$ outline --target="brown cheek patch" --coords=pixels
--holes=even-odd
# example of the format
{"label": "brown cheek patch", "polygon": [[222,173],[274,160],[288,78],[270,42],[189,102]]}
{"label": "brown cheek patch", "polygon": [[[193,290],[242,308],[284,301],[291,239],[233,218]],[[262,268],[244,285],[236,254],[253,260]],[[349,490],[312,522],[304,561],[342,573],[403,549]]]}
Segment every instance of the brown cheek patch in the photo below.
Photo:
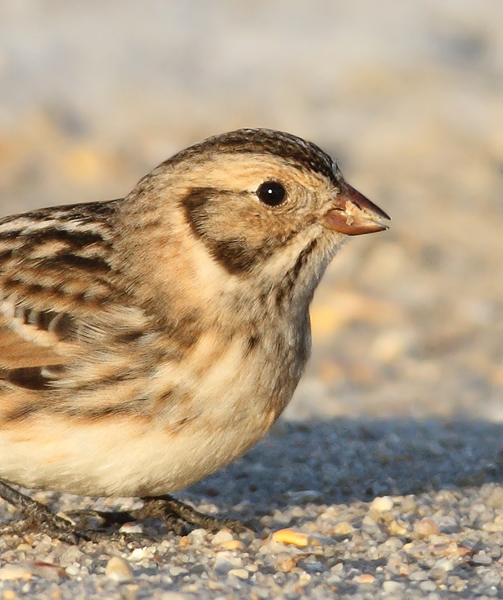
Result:
{"label": "brown cheek patch", "polygon": [[211,255],[229,274],[238,275],[250,273],[255,266],[266,261],[276,252],[277,248],[283,246],[296,235],[298,231],[291,231],[278,238],[271,235],[258,239],[254,245],[251,234],[247,240],[238,236],[225,238],[217,237],[217,233],[212,231],[211,222],[211,215],[212,203],[219,201],[215,197],[236,193],[223,190],[217,190],[213,188],[192,188],[183,201],[187,221],[196,236],[201,239]]}
{"label": "brown cheek patch", "polygon": [[196,236],[203,242],[214,259],[229,273],[234,275],[249,272],[257,260],[263,257],[263,249],[249,247],[243,239],[236,238],[232,239],[216,239],[210,230],[209,223],[210,216],[209,208],[216,195],[226,193],[212,188],[193,188],[183,201],[187,220]]}
{"label": "brown cheek patch", "polygon": [[214,241],[208,245],[212,255],[223,268],[228,272],[235,275],[250,272],[253,266],[259,261],[265,258],[264,253],[259,249],[249,248],[244,241],[236,239],[230,240]]}

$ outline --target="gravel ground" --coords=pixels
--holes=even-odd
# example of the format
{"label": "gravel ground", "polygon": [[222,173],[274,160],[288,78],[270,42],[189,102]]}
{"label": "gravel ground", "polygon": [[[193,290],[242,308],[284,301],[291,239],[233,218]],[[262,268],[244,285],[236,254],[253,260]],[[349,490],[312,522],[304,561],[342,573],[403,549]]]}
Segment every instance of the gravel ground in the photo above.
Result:
{"label": "gravel ground", "polygon": [[[258,1],[254,3],[109,0],[82,2],[6,0],[0,4],[0,212],[6,214],[44,205],[111,198],[126,194],[140,176],[179,148],[211,134],[244,126],[264,126],[287,130],[311,139],[338,156],[348,180],[393,216],[391,231],[351,242],[335,260],[313,302],[313,357],[296,396],[271,434],[242,459],[178,495],[207,512],[238,517],[254,524],[257,532],[234,536],[226,531],[214,535],[198,529],[183,537],[167,533],[155,520],[138,526],[155,538],[146,545],[131,533],[127,542],[65,545],[39,534],[3,535],[0,541],[0,592],[5,600],[21,597],[48,598],[266,599],[271,598],[503,598],[503,278],[501,274],[503,215],[503,5],[497,0],[411,0],[407,2]],[[33,496],[62,510],[140,506],[135,500],[86,499],[35,492]],[[1,502],[0,521],[17,522],[19,513]]]}

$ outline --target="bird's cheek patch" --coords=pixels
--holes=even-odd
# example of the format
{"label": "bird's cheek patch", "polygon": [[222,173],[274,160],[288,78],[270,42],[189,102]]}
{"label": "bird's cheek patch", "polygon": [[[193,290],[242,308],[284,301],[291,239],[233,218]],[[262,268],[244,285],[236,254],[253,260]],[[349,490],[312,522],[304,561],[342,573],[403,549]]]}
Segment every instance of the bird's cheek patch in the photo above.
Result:
{"label": "bird's cheek patch", "polygon": [[211,188],[193,188],[183,201],[187,221],[196,237],[202,241],[215,261],[229,273],[235,275],[249,273],[256,264],[265,260],[272,255],[275,246],[271,242],[267,244],[258,239],[256,246],[249,240],[237,236],[233,237],[226,236],[220,231],[215,231],[220,228],[212,227],[212,220],[215,219],[214,208],[215,196],[225,192]]}

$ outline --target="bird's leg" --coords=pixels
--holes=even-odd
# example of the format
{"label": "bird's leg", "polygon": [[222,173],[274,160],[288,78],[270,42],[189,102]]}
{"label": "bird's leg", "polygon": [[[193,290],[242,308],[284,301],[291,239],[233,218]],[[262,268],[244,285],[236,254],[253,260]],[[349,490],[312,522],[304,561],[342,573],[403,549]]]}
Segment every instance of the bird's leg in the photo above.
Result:
{"label": "bird's leg", "polygon": [[53,513],[48,507],[13,488],[0,480],[0,497],[12,505],[21,510],[25,517],[22,526],[8,526],[4,528],[3,532],[9,532],[21,533],[22,529],[27,530],[36,530],[45,533],[53,538],[57,538],[64,542],[71,544],[76,544],[79,538],[87,539],[85,535],[75,530],[75,524],[70,520]]}
{"label": "bird's leg", "polygon": [[[200,512],[191,506],[168,495],[153,497],[142,497],[144,504],[141,508],[128,511],[107,511],[89,510],[68,512],[68,516],[77,521],[81,530],[92,539],[92,529],[96,529],[96,521],[99,521],[97,526],[102,534],[107,528],[147,519],[159,519],[164,521],[168,530],[178,535],[184,535],[188,533],[188,526],[200,527],[211,532],[216,532],[223,528],[227,528],[236,533],[240,533],[252,530],[250,526],[238,520],[224,518],[220,519]],[[95,522],[92,526],[91,521]]]}
{"label": "bird's leg", "polygon": [[129,511],[108,512],[100,511],[92,511],[92,515],[99,518],[102,522],[101,527],[109,527],[113,525],[142,520],[150,518],[163,520],[169,530],[178,535],[183,535],[187,533],[187,524],[206,529],[214,533],[225,527],[236,533],[240,533],[251,529],[246,525],[238,520],[226,519],[221,519],[207,515],[198,511],[193,507],[168,495],[154,497],[143,497],[144,504],[142,508]]}
{"label": "bird's leg", "polygon": [[[80,541],[91,541],[97,543],[103,541],[122,541],[139,539],[143,542],[147,537],[134,534],[123,534],[117,531],[108,532],[103,529],[113,524],[122,524],[134,520],[134,516],[127,512],[105,512],[89,510],[69,512],[63,516],[53,513],[48,507],[24,494],[0,480],[0,497],[20,510],[25,518],[17,524],[0,527],[0,534],[11,534],[22,535],[28,531],[34,531],[44,533],[67,544],[75,545]],[[99,521],[98,528],[90,526],[90,518]]]}
{"label": "bird's leg", "polygon": [[[104,530],[112,526],[149,518],[163,519],[169,530],[178,535],[187,534],[187,524],[216,532],[225,527],[238,534],[252,529],[240,521],[229,519],[220,519],[203,513],[169,495],[143,498],[144,506],[139,509],[128,511],[104,511],[86,510],[69,512],[67,518],[55,514],[45,505],[22,493],[0,480],[0,497],[22,511],[25,518],[19,526],[4,527],[3,532],[21,533],[27,530],[34,530],[45,533],[66,543],[75,544],[80,540],[101,541],[105,534]],[[89,523],[90,519],[98,520],[98,530]]]}
{"label": "bird's leg", "polygon": [[229,519],[220,519],[200,512],[191,506],[181,501],[174,498],[170,495],[164,495],[157,497],[147,497],[143,498],[145,503],[143,507],[134,513],[137,518],[142,519],[149,517],[162,518],[166,523],[169,529],[178,534],[182,533],[184,529],[183,525],[186,524],[196,526],[207,530],[211,532],[216,532],[223,528],[227,528],[236,533],[241,533],[252,529],[240,521]]}

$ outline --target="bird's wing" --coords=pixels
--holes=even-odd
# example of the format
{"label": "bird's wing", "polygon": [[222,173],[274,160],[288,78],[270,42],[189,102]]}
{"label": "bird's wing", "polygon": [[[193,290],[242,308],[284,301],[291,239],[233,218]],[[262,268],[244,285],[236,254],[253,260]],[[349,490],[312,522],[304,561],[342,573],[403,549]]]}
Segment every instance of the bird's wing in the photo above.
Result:
{"label": "bird's wing", "polygon": [[31,389],[39,389],[79,355],[83,357],[91,340],[93,327],[99,331],[109,321],[114,325],[109,308],[116,302],[112,270],[108,262],[111,244],[111,233],[107,218],[113,210],[113,204],[89,204],[45,209],[0,220],[0,379]]}
{"label": "bird's wing", "polygon": [[[157,391],[149,388],[150,375],[158,362],[179,355],[179,346],[183,341],[172,339],[157,319],[133,300],[131,285],[124,280],[114,265],[113,202],[48,209],[0,220],[0,428],[3,419],[21,418],[42,410],[96,418],[100,415],[146,414],[151,404],[145,399],[155,399]],[[171,391],[170,381],[165,381],[166,387]]]}

